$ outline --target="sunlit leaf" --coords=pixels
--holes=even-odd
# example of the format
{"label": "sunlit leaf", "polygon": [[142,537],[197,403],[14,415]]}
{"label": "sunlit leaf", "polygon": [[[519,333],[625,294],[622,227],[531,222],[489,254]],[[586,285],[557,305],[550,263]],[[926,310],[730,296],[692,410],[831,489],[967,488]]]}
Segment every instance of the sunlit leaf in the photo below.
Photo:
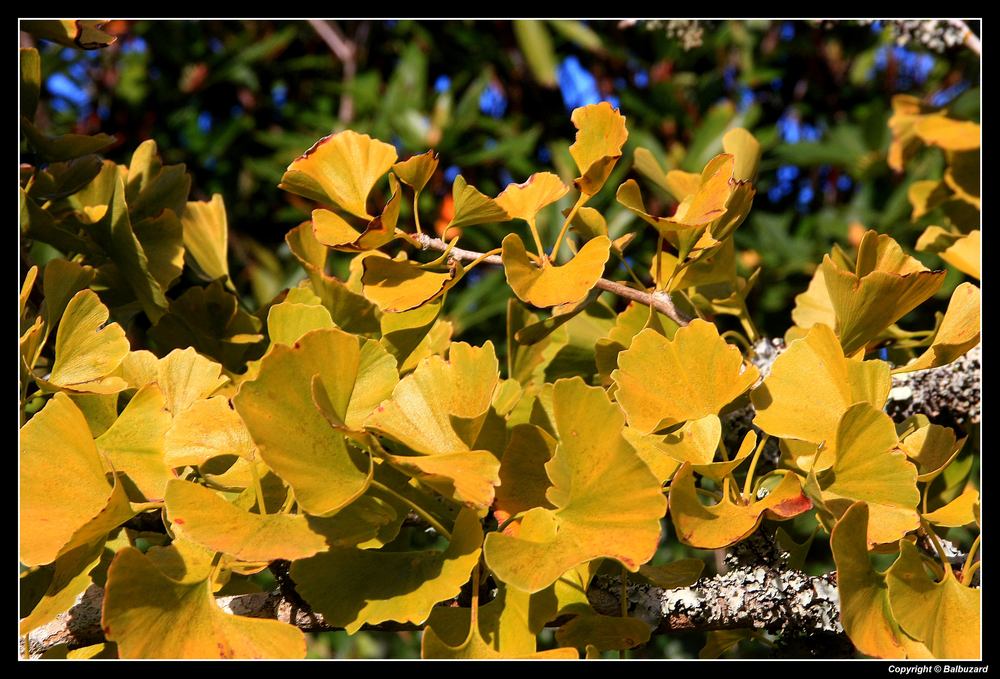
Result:
{"label": "sunlit leaf", "polygon": [[368,221],[373,218],[367,211],[367,199],[376,182],[387,173],[396,161],[397,154],[394,146],[350,130],[344,131],[322,138],[288,167],[283,176],[279,187],[291,192],[323,203],[332,202],[351,214]]}
{"label": "sunlit leaf", "polygon": [[529,592],[536,592],[548,586],[573,567],[599,557],[615,558],[632,572],[653,557],[659,538],[659,520],[665,512],[665,502],[658,481],[621,436],[625,418],[600,389],[587,386],[580,378],[557,381],[554,390],[554,414],[558,445],[554,454],[545,467],[552,484],[545,495],[556,509],[534,508],[525,514],[516,537],[500,533],[489,533],[484,547],[486,562],[499,578],[510,585]]}
{"label": "sunlit leaf", "polygon": [[523,243],[517,234],[511,233],[504,238],[502,256],[506,278],[518,298],[537,307],[549,307],[577,302],[583,299],[601,277],[610,254],[610,241],[605,237],[599,236],[587,242],[569,262],[559,265],[546,264],[539,268],[529,257]]}
{"label": "sunlit leaf", "polygon": [[365,624],[375,624],[389,620],[422,624],[429,616],[434,605],[457,595],[479,559],[483,533],[474,512],[465,509],[457,518],[447,550],[442,551],[398,552],[335,548],[307,559],[293,562],[291,573],[300,594],[331,625],[344,627],[352,635]]}
{"label": "sunlit leaf", "polygon": [[364,296],[384,312],[392,313],[411,310],[444,294],[460,280],[463,272],[460,264],[449,272],[439,273],[426,270],[410,262],[393,260],[381,257],[369,257],[364,260],[363,288]]}
{"label": "sunlit leaf", "polygon": [[109,312],[92,290],[80,290],[67,304],[57,331],[55,349],[56,356],[49,382],[56,387],[78,392],[109,393],[119,392],[127,387],[125,381],[113,374],[129,350],[129,343],[122,328],[116,323],[106,324],[109,318]]}
{"label": "sunlit leaf", "polygon": [[438,154],[431,149],[425,153],[413,155],[407,160],[398,162],[392,166],[392,169],[402,182],[408,185],[416,192],[421,192],[433,175],[439,164]]}
{"label": "sunlit leaf", "polygon": [[713,324],[698,319],[678,330],[671,341],[651,329],[644,330],[635,336],[629,348],[618,356],[619,368],[612,373],[612,378],[618,388],[616,398],[628,416],[629,425],[645,432],[653,432],[661,428],[719,413],[721,409],[751,387],[758,378],[758,370],[752,365],[746,365],[738,348],[727,344]]}
{"label": "sunlit leaf", "polygon": [[221,552],[243,561],[270,561],[276,559],[292,560],[305,558],[325,550],[327,546],[323,537],[310,529],[307,519],[304,515],[277,514],[267,515],[249,513],[228,502],[213,491],[197,484],[175,479],[169,482],[165,497],[167,513],[173,530],[214,551]]}
{"label": "sunlit leaf", "polygon": [[305,654],[305,636],[298,628],[281,622],[230,615],[219,609],[212,595],[211,584],[208,580],[186,584],[166,577],[137,549],[129,547],[118,553],[109,570],[101,624],[107,638],[117,642],[120,656],[127,658],[303,658]]}
{"label": "sunlit leaf", "polygon": [[903,436],[900,441],[899,448],[917,465],[919,481],[930,481],[937,477],[957,456],[965,443],[965,438],[957,440],[954,430],[950,427],[933,424],[926,424]]}
{"label": "sunlit leaf", "polygon": [[776,512],[785,519],[810,509],[811,503],[803,495],[797,477],[793,474],[785,475],[777,487],[761,500],[749,498],[734,500],[724,495],[719,503],[709,506],[703,505],[697,494],[694,475],[690,464],[685,463],[675,475],[671,483],[669,497],[670,513],[678,538],[682,543],[701,549],[717,549],[729,546],[744,539],[756,530],[766,511]]}
{"label": "sunlit leaf", "polygon": [[[222,373],[221,366],[199,354],[192,348],[182,349],[176,349],[157,362],[155,375],[157,382],[163,394],[167,409],[175,416],[192,405],[196,401],[209,396],[229,380]],[[137,383],[133,385],[130,381],[130,386],[143,386]],[[146,377],[152,376],[147,372]]]}
{"label": "sunlit leaf", "polygon": [[228,223],[223,198],[220,194],[213,194],[211,201],[187,202],[181,220],[183,227],[183,238],[185,250],[185,260],[206,279],[214,280],[223,276],[229,277],[227,254],[228,246]]}
{"label": "sunlit leaf", "polygon": [[931,524],[944,527],[959,527],[978,523],[978,517],[980,498],[979,492],[973,489],[969,489],[946,505],[932,512],[923,514],[923,518]]}
{"label": "sunlit leaf", "polygon": [[167,430],[171,425],[171,414],[166,410],[162,392],[156,384],[148,384],[139,390],[111,426],[95,440],[98,449],[110,462],[112,468],[125,474],[128,480],[143,498],[151,501],[163,499],[167,481],[174,477],[164,459],[164,438]]}
{"label": "sunlit leaf", "polygon": [[524,657],[536,653],[536,636],[529,626],[531,595],[508,588],[501,584],[495,597],[488,603],[476,608],[477,631],[472,631],[473,608],[435,607],[428,619],[422,644],[422,656],[426,658],[489,657]]}
{"label": "sunlit leaf", "polygon": [[509,184],[501,194],[497,196],[496,203],[513,219],[521,219],[534,225],[536,215],[546,206],[557,201],[565,195],[569,189],[555,174],[548,172],[533,173],[525,182],[518,184]]}
{"label": "sunlit leaf", "polygon": [[893,371],[894,374],[938,367],[955,361],[980,342],[980,288],[970,283],[963,283],[954,290],[947,309],[930,347],[921,355],[906,365]]}
{"label": "sunlit leaf", "polygon": [[20,622],[19,634],[26,634],[32,630],[53,620],[60,614],[72,607],[76,602],[76,597],[84,592],[92,582],[90,572],[99,565],[106,541],[102,538],[93,543],[81,545],[63,554],[52,565],[51,579],[40,600]]}
{"label": "sunlit leaf", "polygon": [[164,461],[169,467],[181,467],[187,465],[199,465],[215,457],[233,455],[249,460],[254,459],[256,447],[242,419],[225,396],[215,396],[196,401],[188,408],[174,415],[173,421],[166,433],[164,443],[165,454]]}
{"label": "sunlit leaf", "polygon": [[53,41],[68,47],[90,50],[102,48],[116,41],[117,37],[102,30],[109,22],[108,20],[25,20],[20,22],[20,29],[30,33],[40,38]]}
{"label": "sunlit leaf", "polygon": [[761,145],[750,132],[743,128],[736,127],[728,130],[722,138],[722,142],[725,153],[733,155],[735,160],[732,176],[736,181],[755,181],[761,154]]}
{"label": "sunlit leaf", "polygon": [[395,175],[390,175],[389,184],[391,195],[381,213],[367,224],[363,232],[359,232],[337,213],[324,209],[314,210],[312,214],[313,231],[316,238],[322,244],[340,251],[351,252],[367,251],[381,247],[394,239],[402,195]]}
{"label": "sunlit leaf", "polygon": [[869,515],[867,504],[858,501],[846,511],[834,527],[830,539],[830,545],[837,568],[837,583],[840,596],[840,618],[845,631],[857,649],[866,655],[883,658],[906,658],[905,650],[899,639],[900,631],[889,606],[888,590],[884,576],[873,569],[869,560],[867,538]]}
{"label": "sunlit leaf", "polygon": [[569,151],[581,175],[573,181],[577,189],[587,196],[596,195],[603,186],[622,153],[622,149],[628,137],[624,116],[607,102],[599,103],[576,108],[571,115],[571,119],[577,131],[574,143],[570,146]]}
{"label": "sunlit leaf", "polygon": [[473,186],[468,184],[461,174],[454,179],[452,191],[454,214],[447,228],[456,228],[481,224],[508,221],[510,217],[505,210],[496,200],[485,195]]}
{"label": "sunlit leaf", "polygon": [[981,128],[979,124],[969,121],[961,121],[939,116],[922,116],[915,122],[913,130],[915,134],[927,144],[937,146],[948,151],[965,151],[979,148],[981,143]]}
{"label": "sunlit leaf", "polygon": [[[314,330],[290,346],[275,344],[262,360],[258,377],[242,384],[233,402],[257,445],[264,462],[292,487],[298,502],[305,511],[318,516],[329,515],[359,497],[369,485],[372,461],[349,446],[343,433],[333,428],[313,402],[312,387],[314,376],[318,377],[337,417],[348,427],[356,429],[378,402],[389,394],[396,382],[395,361],[375,341],[363,340],[336,329]],[[295,421],[296,426],[289,428],[286,423]]]}
{"label": "sunlit leaf", "polygon": [[904,540],[900,545],[900,556],[886,574],[891,609],[901,628],[908,634],[928,647],[935,658],[950,659],[980,659],[981,591],[959,583],[950,568],[944,569],[944,578],[934,579],[928,576],[916,546]]}

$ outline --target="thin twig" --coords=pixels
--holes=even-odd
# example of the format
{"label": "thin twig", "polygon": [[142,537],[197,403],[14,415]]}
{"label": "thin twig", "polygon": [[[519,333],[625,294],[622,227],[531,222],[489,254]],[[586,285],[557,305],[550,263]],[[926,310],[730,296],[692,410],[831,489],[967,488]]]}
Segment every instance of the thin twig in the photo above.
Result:
{"label": "thin twig", "polygon": [[343,72],[343,89],[341,95],[338,116],[341,123],[346,124],[353,119],[353,97],[350,90],[350,85],[356,74],[357,67],[356,58],[356,45],[345,37],[335,23],[322,20],[310,19],[309,23],[334,54],[342,62]]}
{"label": "thin twig", "polygon": [[[664,292],[651,293],[644,291],[638,290],[622,283],[601,278],[597,282],[595,287],[612,293],[616,295],[654,308],[681,326],[687,325],[691,319],[677,309],[668,294]],[[444,252],[448,246],[443,240],[424,234],[411,234],[411,239],[420,244],[422,248]],[[481,257],[484,253],[453,247],[450,252],[450,257],[459,261],[474,261]],[[485,264],[502,265],[501,256],[494,255],[482,259]]]}

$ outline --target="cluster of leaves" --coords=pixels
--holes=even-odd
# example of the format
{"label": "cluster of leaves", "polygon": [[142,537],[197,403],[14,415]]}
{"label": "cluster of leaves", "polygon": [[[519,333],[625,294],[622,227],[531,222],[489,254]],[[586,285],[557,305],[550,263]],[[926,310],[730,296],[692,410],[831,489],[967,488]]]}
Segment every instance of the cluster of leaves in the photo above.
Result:
{"label": "cluster of leaves", "polygon": [[[961,572],[917,547],[921,535],[942,551],[936,530],[979,524],[978,490],[966,486],[973,458],[953,431],[918,416],[896,425],[883,411],[894,373],[943,366],[979,343],[979,287],[960,285],[936,328],[908,333],[894,324],[940,288],[945,272],[928,270],[888,235],[867,231],[854,254],[835,246],[795,305],[788,347],[764,378],[739,348],[758,338],[745,303],[757,277],[737,275],[734,238],[755,197],[761,145],[742,127],[727,132],[700,172],[665,171],[648,150],[636,150],[636,168],[677,203],[671,214],[649,208],[635,179],[618,185],[615,202],[650,226],[611,240],[605,216],[586,204],[610,181],[629,135],[625,116],[606,102],[575,109],[572,189],[556,174],[541,171],[491,197],[457,175],[452,184],[448,244],[432,238],[420,227],[420,195],[439,169],[434,150],[400,161],[394,146],[349,130],[322,138],[286,168],[280,187],[319,206],[284,238],[307,277],[253,312],[240,306],[228,268],[226,211],[221,197],[189,202],[190,180],[183,166],[163,165],[151,140],[139,145],[126,167],[96,156],[110,143],[106,136],[47,135],[33,123],[40,79],[38,54],[22,50],[22,131],[37,161],[21,165],[22,238],[46,243],[64,255],[25,272],[21,295],[21,491],[22,635],[56,618],[92,583],[104,589],[102,627],[108,644],[82,651],[126,657],[303,657],[304,634],[291,624],[227,614],[215,604],[220,596],[261,591],[262,574],[287,561],[297,594],[329,624],[351,633],[389,621],[423,625],[423,657],[575,657],[644,644],[651,634],[645,621],[596,613],[585,592],[599,569],[665,587],[690,586],[702,572],[700,560],[650,565],[664,541],[664,516],[678,543],[694,549],[725,549],[770,523],[803,518],[830,537],[841,593],[843,627],[861,653],[883,657],[976,657],[980,591],[972,587],[974,546]],[[498,258],[514,296],[508,303],[505,371],[492,344],[456,343],[442,301],[471,271]],[[607,262],[651,235],[656,254],[622,286],[673,305],[671,314],[634,302],[617,313],[615,298],[599,294]],[[968,124],[933,116],[893,128],[904,150],[914,134],[951,152],[970,151]],[[465,233],[514,220],[526,223],[534,253],[510,224],[500,246],[481,254],[455,248]],[[725,447],[726,415],[751,403],[756,424],[732,454]],[[577,195],[547,253],[537,222],[559,218],[553,204],[571,191]],[[956,154],[945,204],[973,195]],[[887,345],[913,359],[896,369],[870,353]],[[538,633],[558,619],[557,649],[539,651]],[[333,252],[351,254],[346,280],[328,273]],[[871,553],[899,555],[884,574],[871,566]],[[777,468],[761,460],[770,438],[781,442]],[[713,319],[732,315],[745,330],[720,333]],[[413,194],[412,231],[400,215],[405,192]],[[144,516],[159,517],[161,531],[135,526]],[[80,24],[65,26],[78,45]],[[432,540],[409,526],[430,526]],[[948,221],[954,235],[969,222]],[[442,251],[422,262],[427,247]]]}

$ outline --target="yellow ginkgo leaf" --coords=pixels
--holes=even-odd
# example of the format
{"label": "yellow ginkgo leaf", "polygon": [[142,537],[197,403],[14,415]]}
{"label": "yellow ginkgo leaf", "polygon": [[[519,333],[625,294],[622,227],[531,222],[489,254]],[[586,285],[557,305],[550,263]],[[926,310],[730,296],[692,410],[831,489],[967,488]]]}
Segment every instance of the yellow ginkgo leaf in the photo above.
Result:
{"label": "yellow ginkgo leaf", "polygon": [[223,197],[219,194],[213,194],[211,201],[194,201],[188,202],[181,218],[186,261],[210,281],[223,276],[229,277],[227,254],[228,248],[228,226]]}
{"label": "yellow ginkgo leaf", "polygon": [[305,515],[278,514],[266,515],[250,513],[227,501],[215,492],[203,486],[174,478],[168,485],[165,500],[168,518],[174,531],[215,552],[221,552],[241,561],[271,561],[275,559],[293,560],[306,558],[327,549],[326,540],[310,528]]}
{"label": "yellow ginkgo leaf", "polygon": [[101,537],[97,541],[77,547],[59,557],[51,566],[51,579],[41,599],[19,623],[19,634],[27,634],[34,629],[51,621],[58,615],[71,608],[76,602],[77,596],[83,593],[92,583],[91,572],[100,564],[106,541]]}
{"label": "yellow ginkgo leaf", "polygon": [[978,517],[980,497],[978,491],[973,489],[966,489],[961,495],[942,507],[932,512],[923,514],[923,518],[931,524],[944,527],[954,527],[967,526],[978,523]]}
{"label": "yellow ginkgo leaf", "polygon": [[[175,349],[165,357],[159,360],[156,366],[156,380],[163,394],[167,409],[175,416],[190,406],[196,401],[210,396],[228,382],[228,378],[222,374],[222,366],[201,355],[194,348]],[[144,375],[149,378],[150,373],[146,371]]]}
{"label": "yellow ginkgo leaf", "polygon": [[867,540],[870,546],[894,542],[919,526],[919,518],[916,508],[921,496],[917,488],[917,469],[899,449],[894,424],[889,416],[868,403],[861,402],[847,409],[838,426],[836,436],[836,458],[831,468],[818,476],[822,505],[836,517],[842,515],[854,501],[868,502],[870,517]]}
{"label": "yellow ginkgo leaf", "polygon": [[504,208],[494,199],[487,196],[474,187],[468,184],[461,174],[454,179],[452,191],[453,198],[454,214],[447,228],[457,228],[487,223],[491,223],[508,221],[510,217]]}
{"label": "yellow ginkgo leaf", "polygon": [[553,401],[555,428],[559,442],[556,451],[544,468],[552,484],[545,495],[556,509],[534,508],[525,514],[515,535],[494,532],[488,535],[484,548],[486,562],[499,579],[523,591],[537,592],[549,586],[571,568],[600,557],[614,558],[632,572],[653,557],[659,538],[659,521],[667,508],[659,482],[620,434],[625,418],[601,389],[587,386],[579,377],[555,382]]}
{"label": "yellow ginkgo leaf", "polygon": [[980,288],[970,283],[963,283],[954,290],[945,314],[930,346],[924,353],[906,365],[894,370],[893,374],[923,370],[942,366],[955,361],[980,342]]}
{"label": "yellow ginkgo leaf", "polygon": [[956,240],[953,244],[946,249],[938,253],[944,261],[970,276],[981,280],[981,231],[977,229],[965,236]]}
{"label": "yellow ginkgo leaf", "polygon": [[701,174],[696,172],[688,172],[681,170],[670,170],[666,176],[666,188],[671,195],[679,202],[692,195],[698,190],[701,184]]}
{"label": "yellow ginkgo leaf", "polygon": [[312,330],[336,327],[328,309],[321,303],[320,299],[303,287],[291,291],[285,300],[270,307],[268,311],[267,324],[268,335],[272,344],[280,344],[291,345],[303,335]]}
{"label": "yellow ginkgo leaf", "polygon": [[961,121],[937,115],[920,117],[914,124],[913,130],[915,135],[929,145],[933,145],[949,151],[966,151],[979,148],[981,144],[981,128],[979,124],[969,121]]}
{"label": "yellow ginkgo leaf", "polygon": [[517,425],[512,429],[508,443],[501,459],[502,464],[499,471],[500,485],[497,489],[494,513],[498,523],[502,523],[512,516],[535,507],[554,508],[545,495],[550,483],[544,468],[556,448],[556,440],[543,429],[531,424],[523,423]]}
{"label": "yellow ginkgo leaf", "polygon": [[421,192],[433,175],[439,164],[438,154],[432,150],[419,154],[415,154],[406,160],[395,163],[392,167],[393,172],[398,176],[399,180],[411,187],[416,192]]}
{"label": "yellow ginkgo leaf", "polygon": [[733,155],[735,163],[732,175],[736,181],[748,181],[753,182],[756,178],[758,168],[761,155],[761,147],[759,142],[750,132],[743,128],[732,128],[723,135],[722,143],[725,153]]}
{"label": "yellow ginkgo leaf", "polygon": [[302,155],[290,164],[283,176],[279,187],[296,194],[321,202],[332,202],[351,214],[366,220],[372,219],[366,206],[368,196],[377,181],[390,170],[398,157],[394,146],[350,130],[346,130],[321,139]]}
{"label": "yellow ginkgo leaf", "polygon": [[171,415],[165,408],[165,402],[160,388],[155,383],[146,385],[137,392],[112,425],[95,440],[98,449],[110,462],[113,469],[123,473],[138,492],[148,501],[159,501],[163,499],[167,482],[174,476],[164,459],[164,441],[166,432],[171,425]]}
{"label": "yellow ginkgo leaf", "polygon": [[594,196],[600,191],[621,155],[623,147],[628,137],[624,116],[606,101],[577,108],[572,112],[571,119],[577,131],[574,143],[570,146],[569,151],[581,175],[573,182],[583,195]]}
{"label": "yellow ginkgo leaf", "polygon": [[771,373],[750,396],[756,411],[754,423],[772,436],[810,442],[816,445],[824,444],[824,451],[815,462],[817,471],[828,468],[833,461],[836,432],[842,416],[852,404],[864,402],[881,409],[887,398],[891,385],[888,363],[880,361],[859,361],[847,359],[833,331],[827,325],[817,324],[811,327],[806,336],[791,343],[772,365]]}
{"label": "yellow ginkgo leaf", "polygon": [[426,270],[411,262],[393,260],[383,257],[366,257],[363,263],[364,273],[362,277],[364,297],[378,306],[381,311],[390,313],[407,311],[438,298],[459,282],[465,271],[459,263],[451,271],[440,273]]}
{"label": "yellow ginkgo leaf", "polygon": [[893,137],[888,154],[888,164],[895,172],[902,172],[906,163],[921,145],[920,139],[916,136],[915,127],[918,121],[927,116],[943,117],[942,113],[929,113],[931,108],[918,98],[910,95],[893,95],[891,102],[893,113],[888,122]]}
{"label": "yellow ginkgo leaf", "polygon": [[867,538],[869,518],[868,506],[863,502],[856,502],[844,513],[833,529],[830,539],[830,546],[837,568],[837,582],[840,598],[840,619],[846,633],[857,649],[866,655],[883,658],[903,658],[907,655],[899,638],[901,633],[889,606],[888,592],[884,576],[873,569],[869,560]]}
{"label": "yellow ginkgo leaf", "polygon": [[576,616],[556,631],[556,641],[562,646],[579,649],[593,647],[601,651],[630,649],[648,642],[652,631],[647,623],[636,618],[590,614]]}
{"label": "yellow ginkgo leaf", "polygon": [[693,470],[690,464],[685,463],[675,475],[671,483],[669,496],[670,514],[679,539],[682,543],[701,549],[719,549],[740,541],[756,530],[765,513],[770,510],[774,518],[790,518],[810,509],[812,504],[803,494],[797,477],[793,474],[786,474],[780,482],[767,496],[760,500],[746,498],[734,500],[724,495],[719,503],[709,506],[703,505],[697,494]]}
{"label": "yellow ginkgo leaf", "polygon": [[457,518],[448,547],[443,551],[395,552],[349,548],[336,548],[293,563],[291,573],[300,594],[331,625],[343,627],[352,634],[366,624],[377,624],[389,620],[421,624],[428,618],[435,604],[455,596],[467,581],[480,556],[482,540],[482,530],[474,511],[464,509]]}
{"label": "yellow ginkgo leaf", "polygon": [[630,347],[618,356],[619,368],[612,373],[612,378],[617,387],[616,398],[626,413],[630,426],[648,433],[665,427],[719,413],[722,408],[742,394],[756,382],[759,374],[755,366],[745,364],[739,350],[724,341],[713,324],[698,319],[678,330],[671,341],[651,329],[646,329],[635,336]]}
{"label": "yellow ginkgo leaf", "polygon": [[913,543],[905,541],[900,543],[901,554],[886,573],[891,610],[903,631],[926,646],[937,659],[977,659],[981,657],[980,640],[981,618],[981,591],[967,586],[959,582],[950,568],[945,568],[943,578],[935,580],[928,575],[921,556]]}
{"label": "yellow ginkgo leaf", "polygon": [[[671,191],[668,179],[668,174],[664,170],[661,165],[652,152],[645,148],[641,147],[637,147],[634,152],[633,159],[633,166],[637,171],[664,190]],[[677,199],[682,200],[683,196]]]}
{"label": "yellow ginkgo leaf", "polygon": [[536,214],[546,206],[557,201],[565,195],[569,189],[555,174],[547,172],[534,173],[524,182],[520,184],[509,184],[505,189],[496,199],[496,203],[507,212],[510,218],[523,220],[534,224]]}
{"label": "yellow ginkgo leaf", "polygon": [[795,305],[791,313],[793,323],[799,328],[806,330],[817,324],[823,324],[832,328],[836,325],[836,317],[828,291],[826,287],[825,277],[821,268],[817,268],[805,292],[795,296]]}
{"label": "yellow ginkgo leaf", "polygon": [[254,460],[256,447],[240,415],[223,395],[195,401],[190,407],[173,416],[173,421],[166,433],[164,443],[164,463],[173,468],[189,465],[200,465],[215,457],[226,456],[236,456],[248,460]]}
{"label": "yellow ginkgo leaf", "polygon": [[276,621],[229,615],[218,607],[212,594],[211,582],[206,579],[190,583],[181,583],[162,574],[146,555],[131,547],[127,547],[117,554],[109,569],[101,622],[106,638],[117,643],[121,658],[304,658],[306,648],[304,634],[292,625]]}
{"label": "yellow ginkgo leaf", "polygon": [[588,241],[570,261],[558,266],[547,264],[539,268],[529,257],[523,243],[517,234],[511,233],[503,239],[501,256],[508,283],[519,299],[537,307],[549,307],[577,302],[583,299],[601,277],[610,254],[611,243],[607,237],[600,236]]}
{"label": "yellow ginkgo leaf", "polygon": [[966,438],[957,439],[954,430],[950,427],[933,424],[927,424],[907,434],[900,440],[899,447],[918,467],[918,481],[927,482],[933,480],[956,458],[964,445]]}
{"label": "yellow ginkgo leaf", "polygon": [[890,237],[871,230],[865,234],[860,245],[855,270],[842,269],[829,255],[825,256],[821,267],[836,319],[835,329],[846,354],[850,355],[861,349],[887,327],[905,315],[936,292],[942,283],[946,272],[929,270],[917,260],[905,254],[899,245]]}
{"label": "yellow ginkgo leaf", "polygon": [[396,230],[402,195],[395,175],[389,175],[389,185],[391,195],[381,213],[367,224],[363,232],[359,232],[337,213],[323,209],[314,210],[312,214],[313,231],[316,238],[322,244],[339,251],[350,252],[361,252],[379,248],[396,238]]}
{"label": "yellow ginkgo leaf", "polygon": [[333,428],[314,403],[312,384],[317,375],[334,415],[350,429],[357,429],[377,403],[388,396],[398,379],[393,358],[375,341],[364,340],[336,329],[321,329],[307,333],[291,346],[275,345],[264,355],[257,378],[242,384],[233,402],[258,448],[262,461],[292,487],[300,507],[317,517],[330,515],[359,497],[369,485],[372,472],[371,459],[348,445],[344,432]]}
{"label": "yellow ginkgo leaf", "polygon": [[722,433],[721,422],[718,416],[713,413],[700,418],[689,420],[679,429],[662,437],[662,447],[665,452],[680,463],[689,462],[693,465],[706,465],[712,462],[718,449]]}
{"label": "yellow ginkgo leaf", "polygon": [[128,387],[127,382],[113,374],[129,351],[129,343],[121,326],[116,323],[106,324],[109,318],[109,311],[100,301],[96,293],[90,290],[80,290],[67,304],[56,334],[55,359],[48,383],[55,387],[77,392],[106,393],[116,393]]}
{"label": "yellow ginkgo leaf", "polygon": [[105,471],[84,416],[67,395],[58,392],[21,430],[20,485],[20,531],[21,539],[20,562],[28,566],[52,563],[78,530],[82,528],[108,505],[113,489],[106,478]]}

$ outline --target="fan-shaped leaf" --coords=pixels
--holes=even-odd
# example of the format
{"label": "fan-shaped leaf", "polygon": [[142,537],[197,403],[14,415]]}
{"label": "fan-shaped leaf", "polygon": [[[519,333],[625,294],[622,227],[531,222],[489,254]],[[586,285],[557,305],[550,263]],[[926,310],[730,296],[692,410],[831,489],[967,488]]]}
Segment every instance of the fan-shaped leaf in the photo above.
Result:
{"label": "fan-shaped leaf", "polygon": [[499,205],[496,200],[485,195],[465,181],[461,174],[454,179],[452,191],[454,214],[447,228],[456,228],[481,224],[508,221],[510,217],[504,208]]}
{"label": "fan-shaped leaf", "polygon": [[384,312],[401,312],[416,308],[443,295],[461,279],[463,270],[460,264],[447,273],[438,273],[426,270],[410,262],[393,260],[382,257],[367,257],[363,262],[364,272],[362,277],[364,296]]}
{"label": "fan-shaped leaf", "polygon": [[561,265],[545,265],[540,268],[531,261],[519,236],[512,233],[506,236],[502,243],[502,256],[507,281],[518,298],[537,307],[549,307],[578,302],[584,298],[601,277],[610,254],[611,243],[605,236],[599,236],[587,242],[569,262]]}
{"label": "fan-shaped leaf", "polygon": [[174,476],[164,459],[164,440],[166,432],[171,425],[171,415],[166,409],[162,392],[156,384],[147,384],[138,391],[112,425],[95,440],[97,448],[110,462],[112,468],[125,474],[128,480],[147,501],[162,501],[167,483]]}
{"label": "fan-shaped leaf", "polygon": [[556,175],[548,172],[539,172],[531,175],[523,184],[509,184],[505,189],[496,199],[496,203],[513,219],[521,219],[534,225],[536,215],[546,206],[557,201],[565,195],[569,189]]}
{"label": "fan-shaped leaf", "polygon": [[416,192],[421,192],[433,175],[439,164],[438,154],[431,149],[425,153],[413,155],[409,159],[393,164],[392,169],[402,182],[408,185]]}
{"label": "fan-shaped leaf", "polygon": [[894,369],[893,374],[933,368],[952,363],[980,342],[980,289],[971,283],[963,283],[954,290],[947,309],[930,347],[920,356],[901,368]]}
{"label": "fan-shaped leaf", "polygon": [[125,381],[112,374],[120,364],[129,350],[129,343],[122,328],[116,323],[105,325],[109,317],[108,309],[100,301],[96,293],[90,290],[80,290],[68,303],[57,331],[55,351],[56,356],[49,382],[55,387],[80,392],[103,393],[116,393],[128,387]]}
{"label": "fan-shaped leaf", "polygon": [[210,201],[202,201],[188,202],[181,218],[186,261],[190,264],[208,280],[214,280],[223,276],[229,277],[227,256],[228,242],[228,224],[222,196],[214,193]]}
{"label": "fan-shaped leaf", "polygon": [[577,130],[574,143],[570,146],[569,151],[580,173],[579,177],[574,180],[575,187],[587,196],[596,195],[603,186],[622,153],[622,149],[628,137],[624,116],[607,102],[575,108],[570,118]]}

